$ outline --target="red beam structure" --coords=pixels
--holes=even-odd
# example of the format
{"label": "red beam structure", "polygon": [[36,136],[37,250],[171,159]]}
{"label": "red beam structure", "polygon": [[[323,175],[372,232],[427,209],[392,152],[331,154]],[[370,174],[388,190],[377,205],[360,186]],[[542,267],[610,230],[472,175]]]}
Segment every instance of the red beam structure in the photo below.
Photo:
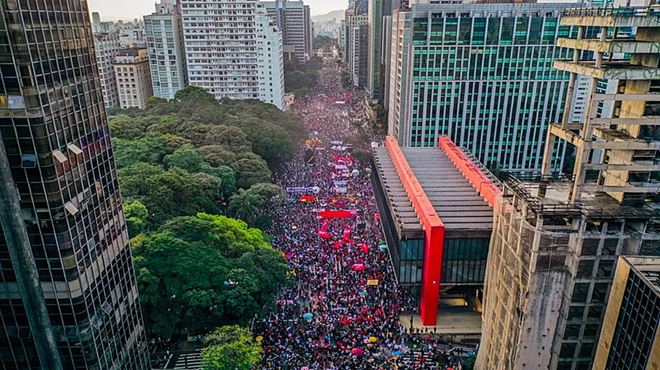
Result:
{"label": "red beam structure", "polygon": [[495,204],[496,200],[501,194],[501,189],[487,176],[483,172],[449,137],[443,136],[439,138],[439,146],[448,157],[468,180],[477,191],[488,203],[492,208]]}
{"label": "red beam structure", "polygon": [[436,326],[437,316],[445,232],[445,227],[411,168],[396,139],[389,135],[385,141],[386,148],[391,158],[397,173],[423,227],[425,234],[424,256],[420,305],[420,314],[423,325]]}

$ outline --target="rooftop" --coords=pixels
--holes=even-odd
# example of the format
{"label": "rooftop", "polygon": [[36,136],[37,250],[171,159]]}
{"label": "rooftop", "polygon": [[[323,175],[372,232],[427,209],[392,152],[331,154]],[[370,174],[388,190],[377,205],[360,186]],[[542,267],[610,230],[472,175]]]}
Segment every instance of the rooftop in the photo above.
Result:
{"label": "rooftop", "polygon": [[[445,227],[446,238],[470,236],[489,237],[492,230],[493,209],[461,171],[452,161],[446,152],[438,147],[424,148],[403,147],[401,150],[414,175]],[[375,148],[374,156],[378,171],[378,176],[385,193],[395,226],[399,235],[411,238],[423,238],[423,227],[395,167],[392,157],[386,147]]]}
{"label": "rooftop", "polygon": [[[621,204],[606,193],[599,191],[584,191],[578,203],[570,204],[568,199],[573,183],[567,179],[561,180],[540,181],[538,180],[528,181],[511,178],[507,182],[505,197],[509,189],[526,200],[527,205],[531,207],[535,212],[543,214],[570,215],[583,215],[587,217],[608,218],[627,218],[650,219],[660,217],[660,209],[656,203],[642,206]],[[545,197],[539,197],[540,191],[545,186],[546,191]]]}
{"label": "rooftop", "polygon": [[655,290],[658,295],[660,295],[660,257],[630,257],[624,256],[623,259],[630,265],[632,270],[636,273],[648,284]]}

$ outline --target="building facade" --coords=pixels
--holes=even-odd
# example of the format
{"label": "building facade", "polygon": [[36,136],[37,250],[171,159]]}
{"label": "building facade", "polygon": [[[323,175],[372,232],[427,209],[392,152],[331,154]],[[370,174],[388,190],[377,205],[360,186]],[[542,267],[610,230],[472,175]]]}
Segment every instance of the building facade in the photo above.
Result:
{"label": "building facade", "polygon": [[[389,97],[389,134],[398,137],[402,146],[433,146],[439,136],[446,135],[473,154],[489,168],[522,171],[540,171],[543,150],[548,124],[561,119],[569,74],[552,68],[552,61],[566,57],[568,51],[555,46],[556,37],[568,36],[571,27],[559,26],[559,14],[568,4],[449,4],[435,5],[412,5],[411,10],[398,10],[393,15]],[[556,167],[562,167],[563,147],[556,148]]]}
{"label": "building facade", "polygon": [[257,22],[258,74],[259,82],[259,100],[275,105],[278,109],[283,110],[284,106],[284,81],[283,40],[282,33],[278,29],[271,17],[267,14],[265,8],[259,3],[256,16]]}
{"label": "building facade", "polygon": [[0,316],[0,367],[7,369],[150,369],[147,341],[139,303],[138,291],[102,95],[100,79],[94,55],[94,43],[87,2],[76,0],[47,1],[43,0],[25,1],[8,0],[0,3],[0,204]]}
{"label": "building facade", "polygon": [[[618,256],[660,256],[660,214],[658,177],[660,170],[657,160],[660,149],[660,139],[655,128],[660,110],[657,95],[660,78],[660,53],[652,45],[660,40],[660,20],[645,7],[628,8],[577,8],[565,10],[560,24],[577,28],[578,33],[557,39],[557,45],[571,50],[566,59],[553,61],[554,68],[570,73],[568,91],[574,90],[580,74],[589,78],[591,87],[587,100],[584,120],[576,124],[569,121],[569,114],[549,126],[541,173],[543,182],[528,182],[512,179],[507,182],[501,206],[496,208],[495,225],[489,252],[484,307],[484,329],[476,365],[477,370],[524,369],[592,369],[597,345],[601,333],[611,329],[612,319],[605,316],[607,297],[619,294],[611,288],[616,282],[615,267]],[[572,146],[575,154],[573,172],[567,176],[571,181],[551,181],[553,148],[559,140]],[[635,364],[642,359],[641,352],[630,358],[622,351],[611,369],[643,369]],[[603,93],[594,88],[600,82],[616,81],[616,93]],[[600,118],[597,108],[600,102],[608,102],[614,107],[612,116]],[[636,29],[634,38],[621,38],[617,31],[626,28]],[[617,341],[624,347],[627,334],[623,334]],[[616,57],[617,52],[630,55],[622,59]],[[635,308],[642,311],[648,306],[640,305]],[[564,105],[571,105],[570,95]],[[585,32],[596,27],[598,32]]]}
{"label": "building facade", "polygon": [[303,63],[311,56],[313,39],[312,23],[309,6],[305,5],[302,0],[297,1],[287,0],[278,0],[274,1],[265,1],[261,2],[267,11],[268,14],[282,33],[284,48],[290,50],[298,63]]}
{"label": "building facade", "polygon": [[[226,98],[237,99],[259,99],[260,93],[257,35],[257,0],[239,0],[235,1],[225,0],[180,0],[181,14],[183,23],[184,45],[186,57],[189,84],[203,88],[218,99]],[[276,74],[280,67],[272,65],[267,69]],[[267,32],[274,32],[272,28],[268,28]]]}
{"label": "building facade", "polygon": [[117,34],[113,33],[96,33],[94,36],[94,45],[101,84],[104,103],[106,108],[115,107],[120,106],[116,80],[113,68],[114,59],[122,48],[119,43],[119,38]]}
{"label": "building facade", "polygon": [[660,365],[660,258],[642,257],[619,257],[609,297],[603,325],[597,347],[593,370],[635,369],[646,370],[657,369]]}
{"label": "building facade", "polygon": [[352,17],[351,20],[351,27],[349,30],[349,36],[350,42],[349,53],[351,54],[349,68],[351,73],[353,84],[357,86],[366,86],[368,82],[368,60],[369,54],[368,50],[369,46],[369,32],[368,19],[366,14],[360,14]]}
{"label": "building facade", "polygon": [[151,77],[153,96],[169,99],[173,99],[176,93],[187,85],[187,77],[185,55],[183,48],[183,42],[180,12],[175,0],[162,0],[156,6],[156,12],[150,15],[145,16],[144,20]]}
{"label": "building facade", "polygon": [[141,48],[134,48],[130,49],[122,49],[116,56],[113,65],[119,98],[120,107],[124,109],[135,107],[142,109],[146,106],[148,100],[153,94],[147,49]]}

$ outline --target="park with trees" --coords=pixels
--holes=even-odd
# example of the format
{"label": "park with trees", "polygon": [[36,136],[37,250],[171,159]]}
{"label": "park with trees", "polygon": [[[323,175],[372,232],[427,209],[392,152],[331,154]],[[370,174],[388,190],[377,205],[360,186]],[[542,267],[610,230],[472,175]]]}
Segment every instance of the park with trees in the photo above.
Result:
{"label": "park with trees", "polygon": [[[279,286],[288,283],[289,271],[284,257],[270,245],[269,237],[261,230],[270,227],[270,218],[264,210],[285,199],[283,189],[271,183],[271,173],[293,156],[295,145],[303,139],[304,131],[298,117],[256,100],[242,101],[225,99],[218,102],[212,95],[197,87],[187,87],[177,93],[174,100],[151,98],[145,109],[109,109],[109,122],[127,226],[131,242],[143,313],[149,337],[176,342],[192,336],[205,337],[205,369],[239,368],[223,364],[226,353],[236,353],[236,363],[251,364],[259,361],[262,352],[246,326],[270,308]],[[228,333],[237,336],[230,341],[226,340]]]}

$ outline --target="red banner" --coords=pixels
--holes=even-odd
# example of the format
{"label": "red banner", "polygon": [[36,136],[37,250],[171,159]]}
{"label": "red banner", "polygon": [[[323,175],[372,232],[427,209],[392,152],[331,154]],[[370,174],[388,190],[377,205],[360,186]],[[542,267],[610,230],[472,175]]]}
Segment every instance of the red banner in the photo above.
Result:
{"label": "red banner", "polygon": [[350,210],[325,210],[320,212],[320,216],[324,218],[345,218],[345,219],[354,217]]}

